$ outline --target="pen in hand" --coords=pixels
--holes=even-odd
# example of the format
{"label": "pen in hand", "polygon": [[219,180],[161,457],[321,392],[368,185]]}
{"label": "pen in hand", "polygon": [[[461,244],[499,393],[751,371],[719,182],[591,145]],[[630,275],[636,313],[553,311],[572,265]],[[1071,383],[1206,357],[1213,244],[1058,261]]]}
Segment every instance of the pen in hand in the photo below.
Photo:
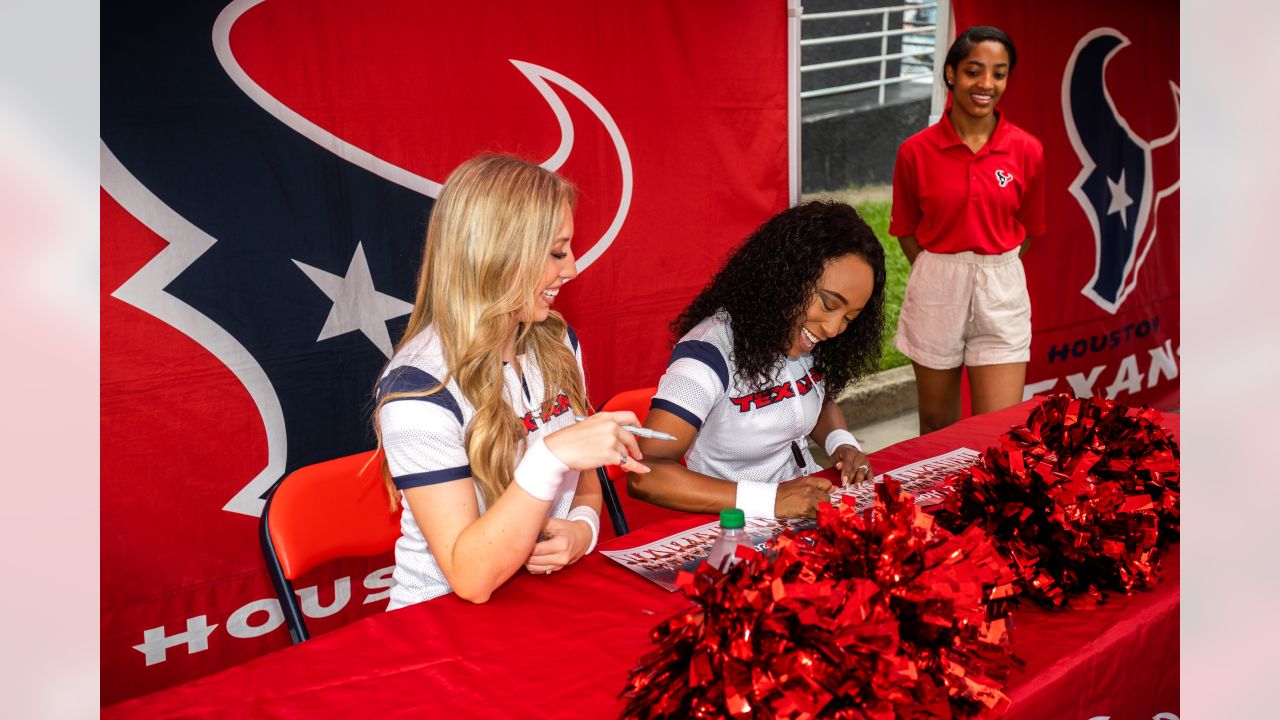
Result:
{"label": "pen in hand", "polygon": [[[622,425],[622,429],[636,436],[649,439],[672,440],[677,440],[676,436],[663,432],[641,427],[629,425]],[[586,416],[575,416],[576,420],[580,422],[587,420]]]}

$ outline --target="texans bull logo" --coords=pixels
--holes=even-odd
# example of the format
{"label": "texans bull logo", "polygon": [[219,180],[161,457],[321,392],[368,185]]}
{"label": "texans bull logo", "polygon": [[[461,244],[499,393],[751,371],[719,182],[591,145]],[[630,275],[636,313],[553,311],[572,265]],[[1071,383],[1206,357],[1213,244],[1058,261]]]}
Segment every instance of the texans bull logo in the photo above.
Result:
{"label": "texans bull logo", "polygon": [[[233,41],[249,10],[263,6],[262,0],[176,3],[152,0],[103,15],[101,181],[104,190],[131,215],[169,244],[111,294],[184,333],[220,361],[247,391],[262,420],[267,449],[265,466],[251,479],[236,481],[223,510],[260,516],[265,492],[284,474],[300,466],[364,449],[369,443],[369,390],[392,351],[392,339],[408,318],[425,222],[441,181],[364,148],[316,122],[264,87],[242,64]],[[574,151],[575,127],[564,97],[572,98],[581,117],[595,116],[612,144],[619,170],[622,187],[609,225],[577,260],[581,272],[609,248],[625,221],[632,196],[632,169],[626,142],[609,112],[588,90],[558,71],[511,57],[503,66],[535,88],[558,125],[559,143],[542,166],[559,170]],[[217,432],[217,428],[191,428],[192,432]]]}
{"label": "texans bull logo", "polygon": [[1138,273],[1157,235],[1157,209],[1162,199],[1177,191],[1179,182],[1175,143],[1180,123],[1180,92],[1176,83],[1169,84],[1178,122],[1170,133],[1150,141],[1139,137],[1119,113],[1105,83],[1106,64],[1131,41],[1113,28],[1097,28],[1080,39],[1067,63],[1062,86],[1062,103],[1067,134],[1083,168],[1068,188],[1082,207],[1090,223],[1096,246],[1095,272],[1081,292],[1106,311],[1114,314],[1136,286]]}

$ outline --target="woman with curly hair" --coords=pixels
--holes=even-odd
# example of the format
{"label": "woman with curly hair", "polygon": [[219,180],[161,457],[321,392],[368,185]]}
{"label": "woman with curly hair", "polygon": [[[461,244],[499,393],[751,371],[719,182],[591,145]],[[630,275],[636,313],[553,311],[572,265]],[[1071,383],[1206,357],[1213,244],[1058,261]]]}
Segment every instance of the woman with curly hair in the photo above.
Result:
{"label": "woman with curly hair", "polygon": [[807,437],[822,445],[839,468],[843,485],[871,479],[871,468],[832,397],[878,366],[883,325],[884,253],[878,239],[853,208],[841,203],[811,202],[781,212],[754,231],[671,326],[679,338],[653,400],[646,426],[676,436],[677,441],[639,441],[652,473],[628,475],[629,494],[671,509],[712,514],[734,506],[755,517],[813,517],[819,503],[828,499],[832,483],[810,475],[820,469],[807,449]]}
{"label": "woman with curly hair", "polygon": [[577,338],[552,306],[561,287],[577,275],[572,250],[574,187],[556,174],[513,157],[486,155],[465,162],[448,177],[431,214],[414,306],[405,333],[378,384],[374,422],[392,506],[404,499],[389,610],[452,592],[471,602],[485,602],[493,591],[521,567],[534,574],[550,574],[577,561],[597,543],[601,491],[593,468],[614,463],[636,472],[646,472],[633,436],[620,426],[638,422],[633,412],[599,413],[580,423],[574,420],[587,409]]}

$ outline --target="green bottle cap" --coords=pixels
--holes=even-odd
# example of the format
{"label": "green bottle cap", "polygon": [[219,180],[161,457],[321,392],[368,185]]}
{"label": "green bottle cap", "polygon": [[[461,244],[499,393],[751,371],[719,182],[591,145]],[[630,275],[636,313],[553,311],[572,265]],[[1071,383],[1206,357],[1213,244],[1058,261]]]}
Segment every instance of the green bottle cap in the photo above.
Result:
{"label": "green bottle cap", "polygon": [[726,508],[721,511],[720,516],[720,523],[721,527],[731,529],[745,527],[745,518],[744,511],[739,508]]}

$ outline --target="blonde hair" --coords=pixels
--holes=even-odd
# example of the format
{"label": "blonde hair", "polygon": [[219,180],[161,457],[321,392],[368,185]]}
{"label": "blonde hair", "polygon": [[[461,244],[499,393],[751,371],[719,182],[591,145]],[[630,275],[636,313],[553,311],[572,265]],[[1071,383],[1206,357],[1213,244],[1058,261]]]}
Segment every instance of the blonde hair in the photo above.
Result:
{"label": "blonde hair", "polygon": [[[575,186],[554,173],[512,156],[482,155],[462,163],[447,179],[431,212],[413,311],[396,351],[429,326],[433,326],[443,349],[447,371],[437,387],[417,392],[396,393],[380,398],[373,416],[380,451],[383,441],[378,415],[383,404],[392,400],[430,395],[443,389],[452,378],[476,412],[466,433],[466,450],[473,476],[488,508],[508,486],[527,431],[504,396],[503,347],[515,329],[517,354],[531,350],[537,358],[545,391],[544,414],[560,391],[568,396],[575,414],[585,414],[586,394],[575,356],[564,341],[567,327],[561,315],[552,311],[544,322],[520,324],[518,318],[530,316],[551,248],[566,211],[577,203]],[[398,495],[384,458],[383,474],[394,510]]]}

